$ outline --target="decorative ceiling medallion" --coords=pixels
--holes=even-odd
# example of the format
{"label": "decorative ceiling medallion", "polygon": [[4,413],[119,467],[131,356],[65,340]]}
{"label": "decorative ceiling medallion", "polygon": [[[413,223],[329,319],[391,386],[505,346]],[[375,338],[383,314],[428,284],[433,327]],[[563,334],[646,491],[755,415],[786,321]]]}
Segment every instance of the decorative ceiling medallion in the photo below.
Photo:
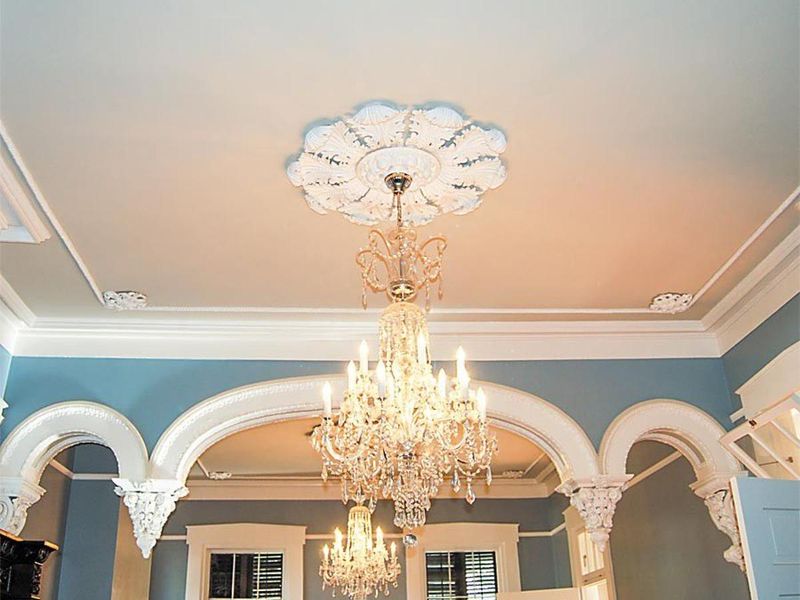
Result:
{"label": "decorative ceiling medallion", "polygon": [[448,106],[418,107],[398,107],[382,103],[373,103],[365,106],[353,115],[343,117],[330,124],[315,127],[306,134],[303,152],[286,170],[293,185],[304,188],[306,201],[313,210],[321,214],[331,211],[339,212],[355,223],[369,225],[390,219],[393,212],[393,197],[383,180],[391,173],[405,173],[411,177],[412,183],[404,199],[405,219],[409,225],[428,224],[435,216],[446,213],[465,214],[479,207],[483,193],[505,182],[506,169],[499,155],[506,149],[506,138],[500,130],[482,128]]}
{"label": "decorative ceiling medallion", "polygon": [[120,311],[125,310],[137,310],[144,309],[147,305],[147,297],[144,293],[136,291],[103,291],[103,303],[106,308]]}
{"label": "decorative ceiling medallion", "polygon": [[689,293],[664,293],[658,295],[653,298],[649,308],[653,311],[670,314],[676,314],[686,311],[690,306],[693,299],[693,294]]}
{"label": "decorative ceiling medallion", "polygon": [[504,479],[522,479],[526,473],[522,470],[506,470],[500,474],[499,478]]}

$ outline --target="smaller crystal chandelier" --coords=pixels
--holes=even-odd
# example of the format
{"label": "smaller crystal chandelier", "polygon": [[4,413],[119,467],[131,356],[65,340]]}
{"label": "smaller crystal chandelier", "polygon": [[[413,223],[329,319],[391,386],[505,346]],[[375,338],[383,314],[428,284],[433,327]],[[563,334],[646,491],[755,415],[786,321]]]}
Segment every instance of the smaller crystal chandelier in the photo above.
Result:
{"label": "smaller crystal chandelier", "polygon": [[366,506],[358,505],[349,510],[347,539],[345,544],[341,531],[337,528],[332,548],[326,544],[323,549],[322,563],[319,571],[323,581],[323,589],[330,587],[355,600],[364,600],[369,596],[376,595],[380,592],[388,595],[390,586],[396,587],[400,570],[396,545],[393,541],[388,552],[384,542],[382,530],[378,526],[373,542],[370,512]]}

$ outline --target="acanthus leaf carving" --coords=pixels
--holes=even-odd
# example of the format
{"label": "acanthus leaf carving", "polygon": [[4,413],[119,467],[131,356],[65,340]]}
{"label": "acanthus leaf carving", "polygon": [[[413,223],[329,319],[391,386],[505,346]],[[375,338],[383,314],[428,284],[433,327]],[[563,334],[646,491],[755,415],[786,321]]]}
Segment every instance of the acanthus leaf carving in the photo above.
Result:
{"label": "acanthus leaf carving", "polygon": [[149,558],[153,548],[160,537],[166,521],[175,509],[177,501],[188,494],[188,489],[179,481],[150,479],[139,482],[121,479],[114,479],[115,486],[115,493],[123,498],[124,503],[129,511],[133,525],[134,535],[144,558]]}
{"label": "acanthus leaf carving", "polygon": [[357,224],[373,225],[392,216],[393,198],[383,179],[390,173],[403,172],[411,176],[412,183],[405,197],[404,215],[407,222],[416,225],[428,223],[437,215],[447,213],[464,214],[478,207],[485,192],[502,184],[506,177],[506,169],[500,157],[506,148],[506,137],[500,130],[481,127],[448,106],[420,107],[398,107],[382,103],[371,103],[361,108],[357,113],[311,129],[306,135],[303,150],[286,172],[293,185],[304,188],[307,204],[317,213],[336,211]]}
{"label": "acanthus leaf carving", "polygon": [[24,527],[26,522],[29,508],[39,500],[45,492],[43,488],[26,480],[18,478],[0,478],[0,528],[18,536]]}
{"label": "acanthus leaf carving", "polygon": [[19,535],[23,528],[26,522],[28,509],[35,503],[28,499],[19,497],[13,498],[4,495],[0,499],[0,528],[15,535]]}
{"label": "acanthus leaf carving", "polygon": [[122,291],[104,291],[102,295],[103,299],[103,304],[106,308],[119,311],[128,310],[140,310],[146,308],[147,304],[147,295],[141,292],[130,290]]}
{"label": "acanthus leaf carving", "polygon": [[691,306],[694,297],[692,293],[685,293],[669,292],[657,295],[653,298],[649,307],[651,311],[669,314],[677,314],[688,310]]}
{"label": "acanthus leaf carving", "polygon": [[617,504],[621,497],[627,478],[615,478],[604,476],[598,476],[589,481],[582,481],[569,480],[563,483],[556,490],[565,494],[570,500],[570,504],[576,509],[583,520],[590,537],[601,552],[605,551],[613,524],[613,518]]}
{"label": "acanthus leaf carving", "polygon": [[720,489],[703,498],[713,522],[716,527],[730,538],[732,545],[724,551],[723,555],[726,561],[738,566],[743,573],[746,569],[738,524],[733,504],[732,495],[728,489]]}

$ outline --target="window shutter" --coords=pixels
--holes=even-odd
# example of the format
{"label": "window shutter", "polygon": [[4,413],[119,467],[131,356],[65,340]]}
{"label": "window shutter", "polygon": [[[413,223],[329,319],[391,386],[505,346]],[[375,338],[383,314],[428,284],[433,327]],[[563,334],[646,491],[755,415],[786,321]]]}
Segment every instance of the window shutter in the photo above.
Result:
{"label": "window shutter", "polygon": [[494,551],[478,551],[474,552],[426,552],[427,600],[495,600],[497,592],[496,558]]}
{"label": "window shutter", "polygon": [[252,598],[282,598],[283,566],[283,555],[279,553],[262,553],[254,555],[253,568],[253,589]]}
{"label": "window shutter", "polygon": [[247,600],[270,599],[283,599],[283,553],[211,553],[210,588],[209,595],[212,600],[225,599]]}

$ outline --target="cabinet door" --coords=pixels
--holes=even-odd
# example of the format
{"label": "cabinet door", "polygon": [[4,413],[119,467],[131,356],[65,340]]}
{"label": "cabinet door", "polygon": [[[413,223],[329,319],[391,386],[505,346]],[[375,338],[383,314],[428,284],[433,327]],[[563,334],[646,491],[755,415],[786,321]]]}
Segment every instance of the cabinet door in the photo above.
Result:
{"label": "cabinet door", "polygon": [[741,477],[733,480],[734,499],[748,574],[751,597],[755,600],[767,600],[800,597],[800,481],[792,481]]}

